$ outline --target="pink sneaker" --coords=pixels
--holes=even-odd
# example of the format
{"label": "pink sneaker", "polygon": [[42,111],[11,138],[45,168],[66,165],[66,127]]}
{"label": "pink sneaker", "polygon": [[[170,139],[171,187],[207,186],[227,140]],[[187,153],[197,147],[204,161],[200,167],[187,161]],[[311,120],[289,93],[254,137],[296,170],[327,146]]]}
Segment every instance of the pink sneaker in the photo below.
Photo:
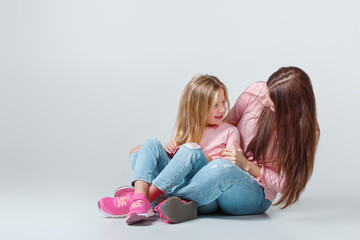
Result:
{"label": "pink sneaker", "polygon": [[115,191],[114,197],[120,197],[130,192],[133,193],[134,193],[134,188],[130,186],[122,186],[118,188]]}
{"label": "pink sneaker", "polygon": [[111,197],[106,197],[99,200],[98,203],[99,210],[105,215],[108,217],[117,218],[126,217],[126,216],[129,211],[131,198],[132,198],[134,193],[133,192],[124,192],[121,196],[113,198]]}
{"label": "pink sneaker", "polygon": [[151,204],[147,198],[141,193],[136,193],[131,200],[131,203],[130,210],[126,217],[126,223],[131,224],[132,224],[139,221],[145,220],[155,215],[155,214],[152,209]]}
{"label": "pink sneaker", "polygon": [[182,200],[178,197],[172,197],[157,205],[154,209],[154,211],[158,213],[161,221],[165,223],[178,223],[197,218],[197,202],[193,201],[188,202],[184,200]]}

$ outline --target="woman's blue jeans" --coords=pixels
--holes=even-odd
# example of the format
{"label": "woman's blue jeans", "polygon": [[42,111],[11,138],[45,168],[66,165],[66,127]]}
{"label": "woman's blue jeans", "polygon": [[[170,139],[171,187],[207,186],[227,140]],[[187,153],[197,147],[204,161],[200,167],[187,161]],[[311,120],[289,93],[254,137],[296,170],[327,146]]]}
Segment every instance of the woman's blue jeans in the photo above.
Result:
{"label": "woman's blue jeans", "polygon": [[198,205],[199,213],[206,214],[215,212],[220,208],[223,212],[234,215],[260,214],[266,211],[272,203],[264,197],[264,189],[258,184],[256,180],[247,173],[227,160],[222,159],[218,159],[208,162],[205,155],[199,147],[194,147],[189,144],[183,144],[171,160],[161,143],[157,140],[148,140],[141,146],[140,150],[130,155],[130,162],[134,173],[132,181],[140,180],[153,184],[168,196],[177,196],[183,199],[196,201]]}

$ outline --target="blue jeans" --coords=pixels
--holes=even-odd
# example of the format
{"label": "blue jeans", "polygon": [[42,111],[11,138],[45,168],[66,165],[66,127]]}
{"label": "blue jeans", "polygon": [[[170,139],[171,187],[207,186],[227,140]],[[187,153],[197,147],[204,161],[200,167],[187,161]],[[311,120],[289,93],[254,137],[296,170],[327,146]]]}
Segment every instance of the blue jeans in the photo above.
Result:
{"label": "blue jeans", "polygon": [[140,180],[153,184],[168,196],[178,196],[184,199],[196,201],[198,205],[199,213],[206,214],[215,212],[219,209],[226,213],[235,215],[259,214],[266,211],[272,203],[264,197],[264,189],[259,185],[255,179],[246,172],[228,161],[223,159],[218,159],[208,162],[205,155],[200,148],[194,148],[187,144],[183,144],[171,160],[164,148],[158,140],[148,140],[141,146],[140,150],[130,155],[130,162],[134,172],[133,181]]}

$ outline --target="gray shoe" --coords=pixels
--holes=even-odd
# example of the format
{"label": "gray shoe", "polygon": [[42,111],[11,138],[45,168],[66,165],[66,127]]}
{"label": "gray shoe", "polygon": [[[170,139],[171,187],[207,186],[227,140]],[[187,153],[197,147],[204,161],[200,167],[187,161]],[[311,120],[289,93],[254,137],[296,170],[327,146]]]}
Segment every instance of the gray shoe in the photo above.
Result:
{"label": "gray shoe", "polygon": [[158,213],[160,218],[162,222],[169,223],[178,223],[197,218],[197,202],[193,201],[188,202],[184,200],[182,200],[178,197],[172,197],[162,202],[154,208],[154,211]]}

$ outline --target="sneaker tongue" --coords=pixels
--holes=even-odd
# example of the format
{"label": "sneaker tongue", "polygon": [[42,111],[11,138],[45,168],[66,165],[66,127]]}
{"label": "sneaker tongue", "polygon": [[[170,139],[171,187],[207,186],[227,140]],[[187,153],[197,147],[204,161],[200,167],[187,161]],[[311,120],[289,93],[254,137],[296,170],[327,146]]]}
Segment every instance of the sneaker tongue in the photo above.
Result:
{"label": "sneaker tongue", "polygon": [[144,202],[143,200],[139,199],[140,200],[136,200],[131,203],[131,207],[129,208],[134,208],[142,206]]}

